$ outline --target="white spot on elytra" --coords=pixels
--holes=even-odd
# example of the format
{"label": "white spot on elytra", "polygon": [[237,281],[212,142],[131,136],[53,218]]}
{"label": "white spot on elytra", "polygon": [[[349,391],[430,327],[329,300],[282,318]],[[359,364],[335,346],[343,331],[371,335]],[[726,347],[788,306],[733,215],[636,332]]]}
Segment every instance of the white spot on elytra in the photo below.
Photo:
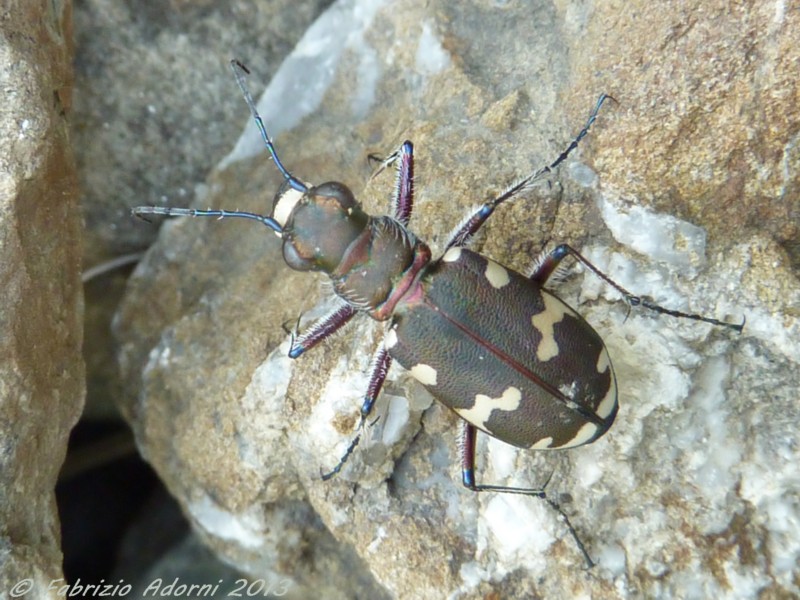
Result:
{"label": "white spot on elytra", "polygon": [[435,386],[437,382],[437,370],[430,366],[420,363],[409,369],[410,374],[421,383],[425,385]]}
{"label": "white spot on elytra", "polygon": [[384,347],[388,350],[395,346],[398,340],[396,332],[394,328],[391,328],[386,334],[384,338]]}
{"label": "white spot on elytra", "polygon": [[610,364],[610,360],[607,352],[605,348],[602,348],[600,353],[598,357],[597,366],[597,373],[603,373],[609,368]]}
{"label": "white spot on elytra", "polygon": [[441,260],[444,262],[454,262],[458,261],[461,255],[462,247],[452,247],[443,255]]}
{"label": "white spot on elytra", "polygon": [[595,411],[598,416],[604,419],[610,415],[617,406],[617,390],[616,381],[612,370],[609,384],[609,389]]}
{"label": "white spot on elytra", "polygon": [[532,325],[538,330],[541,335],[541,339],[537,349],[537,359],[543,362],[550,360],[559,354],[559,347],[554,335],[554,326],[562,320],[567,311],[566,305],[554,297],[548,294],[543,292],[542,296],[544,304],[544,310],[531,318]]}
{"label": "white spot on elytra", "polygon": [[456,412],[467,421],[486,431],[486,424],[491,416],[492,410],[500,410],[510,412],[518,409],[521,399],[521,392],[517,387],[510,386],[504,390],[501,396],[497,398],[492,398],[486,395],[480,394],[476,395],[473,407],[469,409],[456,409]]}
{"label": "white spot on elytra", "polygon": [[548,437],[540,440],[531,446],[531,448],[539,450],[543,449],[547,449],[551,447],[553,441],[553,437]]}
{"label": "white spot on elytra", "polygon": [[594,437],[599,427],[592,422],[588,422],[583,425],[576,435],[570,440],[558,447],[561,448],[565,448],[579,446],[586,443]]}
{"label": "white spot on elytra", "polygon": [[486,278],[493,287],[498,289],[503,287],[509,283],[510,279],[507,270],[499,264],[491,260],[487,260],[487,265],[485,273]]}
{"label": "white spot on elytra", "polygon": [[284,227],[295,207],[303,196],[303,192],[290,188],[283,193],[276,204],[273,213],[273,218],[283,227]]}

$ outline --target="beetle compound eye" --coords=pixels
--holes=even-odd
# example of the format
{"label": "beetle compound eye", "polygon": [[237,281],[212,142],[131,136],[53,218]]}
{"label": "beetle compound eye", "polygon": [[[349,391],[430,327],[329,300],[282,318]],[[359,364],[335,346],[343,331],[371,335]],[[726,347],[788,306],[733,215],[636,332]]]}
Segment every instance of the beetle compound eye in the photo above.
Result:
{"label": "beetle compound eye", "polygon": [[316,197],[328,199],[335,201],[341,208],[345,214],[349,213],[357,209],[360,211],[360,206],[351,190],[346,186],[339,182],[326,182],[312,189],[311,194]]}

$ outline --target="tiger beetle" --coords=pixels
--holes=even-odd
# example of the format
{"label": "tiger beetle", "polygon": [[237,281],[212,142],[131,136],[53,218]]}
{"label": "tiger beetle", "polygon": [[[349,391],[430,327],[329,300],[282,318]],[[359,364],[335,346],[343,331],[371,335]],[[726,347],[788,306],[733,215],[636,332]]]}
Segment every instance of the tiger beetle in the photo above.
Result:
{"label": "tiger beetle", "polygon": [[237,217],[258,221],[281,237],[284,261],[297,271],[322,271],[330,277],[339,303],[301,335],[292,334],[289,356],[295,359],[346,325],[359,312],[388,324],[383,342],[374,358],[356,435],[336,465],[321,477],[325,481],[339,473],[359,442],[394,359],[439,400],[463,419],[460,441],[463,485],[473,491],[521,494],[541,498],[558,511],[590,568],[594,564],[560,505],[546,495],[544,488],[521,488],[476,483],[475,471],[476,434],[478,430],[519,448],[566,449],[593,442],[609,429],[618,411],[617,384],[611,360],[600,336],[579,314],[544,286],[561,262],[569,255],[623,295],[625,302],[671,316],[701,321],[742,332],[743,326],[695,314],[668,309],[628,292],[566,243],[557,246],[542,257],[530,275],[522,275],[468,248],[470,241],[499,205],[516,197],[561,164],[588,133],[608,95],[601,95],[580,132],[553,162],[527,176],[478,208],[451,233],[440,258],[433,260],[430,248],[408,229],[414,201],[414,163],[412,142],[406,141],[382,163],[380,169],[396,165],[392,216],[368,216],[348,187],[337,181],[314,186],[296,178],[282,164],[245,83],[246,67],[234,59],[230,65],[271,158],[284,180],[274,198],[271,216],[239,211],[137,206],[134,215]]}

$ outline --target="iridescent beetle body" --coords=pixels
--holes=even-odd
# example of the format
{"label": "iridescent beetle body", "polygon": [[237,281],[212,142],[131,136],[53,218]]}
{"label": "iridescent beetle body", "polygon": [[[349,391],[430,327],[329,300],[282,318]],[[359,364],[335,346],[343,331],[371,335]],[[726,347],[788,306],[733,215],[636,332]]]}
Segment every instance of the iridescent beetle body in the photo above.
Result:
{"label": "iridescent beetle body", "polygon": [[[293,270],[325,272],[341,302],[327,315],[293,340],[289,354],[294,359],[347,324],[360,311],[379,321],[388,321],[387,334],[375,357],[358,429],[365,427],[393,358],[465,422],[461,439],[463,484],[474,491],[492,491],[539,496],[560,512],[589,565],[591,561],[565,514],[542,490],[475,483],[475,437],[478,429],[516,447],[542,449],[568,448],[592,442],[607,432],[617,413],[617,385],[611,361],[601,338],[579,314],[543,286],[564,257],[572,256],[621,293],[629,305],[645,307],[661,313],[703,321],[741,331],[742,326],[663,308],[628,292],[603,274],[571,247],[563,243],[545,255],[530,276],[522,275],[468,249],[467,245],[497,207],[532,186],[544,174],[559,166],[587,133],[607,96],[601,96],[582,131],[556,160],[517,183],[481,206],[451,235],[440,258],[433,260],[430,248],[407,229],[413,206],[413,145],[406,140],[382,165],[397,164],[393,216],[372,216],[365,213],[350,190],[343,183],[329,182],[314,187],[297,179],[281,164],[243,80],[244,67],[234,61],[232,67],[270,154],[285,180],[275,197],[271,217],[238,211],[139,207],[133,213],[247,218],[261,222],[282,238],[284,260]],[[338,474],[361,438],[357,434],[335,467],[322,479]]]}
{"label": "iridescent beetle body", "polygon": [[[455,246],[424,270],[416,299],[397,306],[386,341],[389,353],[437,398],[467,422],[490,435],[518,447],[539,449],[566,448],[594,441],[611,426],[617,411],[617,392],[614,371],[601,338],[582,317],[538,283],[472,251]],[[470,301],[464,301],[463,289],[470,289]],[[429,343],[432,332],[437,343]],[[502,301],[510,296],[515,302]]]}

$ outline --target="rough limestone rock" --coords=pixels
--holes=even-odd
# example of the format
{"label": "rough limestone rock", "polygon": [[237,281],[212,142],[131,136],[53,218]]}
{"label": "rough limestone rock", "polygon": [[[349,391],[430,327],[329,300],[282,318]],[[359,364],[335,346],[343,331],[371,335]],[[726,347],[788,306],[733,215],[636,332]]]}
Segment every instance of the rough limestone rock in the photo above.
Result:
{"label": "rough limestone rock", "polygon": [[0,23],[0,75],[3,98],[0,110],[0,330],[0,566],[0,597],[57,598],[50,584],[61,579],[60,527],[53,492],[64,457],[69,433],[82,410],[84,394],[84,366],[81,354],[83,326],[83,299],[80,275],[82,233],[75,172],[67,126],[72,94],[72,38],[69,2],[5,2]]}
{"label": "rough limestone rock", "polygon": [[[785,597],[799,594],[800,523],[797,427],[800,349],[798,199],[798,11],[781,5],[694,2],[669,10],[643,2],[616,4],[351,0],[336,3],[310,27],[269,83],[259,105],[286,166],[305,182],[346,181],[372,213],[386,213],[393,185],[390,172],[371,180],[368,153],[387,154],[406,138],[415,142],[417,196],[411,228],[437,250],[468,209],[556,157],[581,126],[601,91],[619,101],[605,107],[579,152],[544,185],[494,214],[478,247],[500,262],[524,271],[544,244],[567,240],[620,283],[667,306],[735,321],[748,318],[743,334],[629,308],[598,278],[576,269],[553,288],[591,322],[606,341],[619,380],[621,409],[614,426],[599,442],[567,452],[524,452],[482,437],[479,479],[486,482],[535,487],[553,474],[548,491],[560,500],[597,566],[589,571],[559,517],[536,498],[470,493],[460,486],[456,419],[398,367],[393,368],[376,411],[380,419],[338,478],[322,483],[318,474],[333,465],[352,439],[372,357],[383,329],[365,317],[297,361],[287,359],[287,328],[323,314],[331,295],[320,276],[291,272],[282,261],[279,241],[264,228],[246,221],[172,220],[132,277],[115,323],[126,392],[120,403],[144,457],[154,466],[207,543],[228,561],[257,579],[290,578],[293,597],[344,598],[381,593],[396,598],[573,597]],[[251,126],[192,201],[195,205],[268,212],[280,181]],[[131,229],[153,226],[130,220]]]}

